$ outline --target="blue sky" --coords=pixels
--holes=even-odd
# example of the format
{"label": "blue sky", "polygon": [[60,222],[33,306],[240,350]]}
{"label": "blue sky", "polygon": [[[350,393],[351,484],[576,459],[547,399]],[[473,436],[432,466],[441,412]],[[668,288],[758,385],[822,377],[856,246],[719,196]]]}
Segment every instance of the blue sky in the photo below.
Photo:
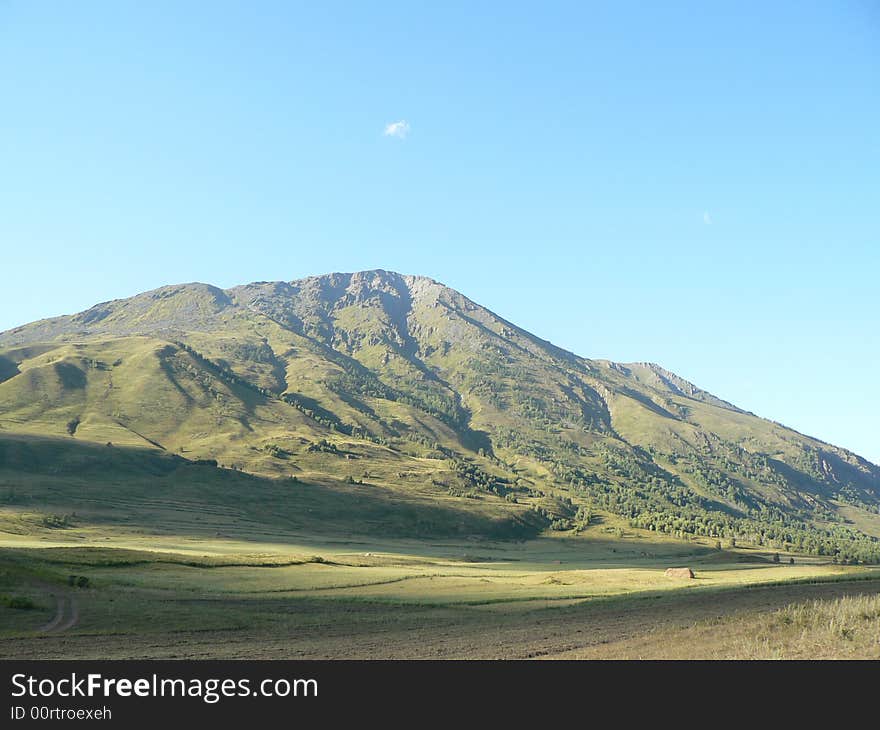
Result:
{"label": "blue sky", "polygon": [[880,6],[873,2],[551,3],[52,2],[0,0],[0,330],[172,282],[203,281],[221,285],[379,267],[435,277],[542,337],[585,356],[657,362],[748,410],[850,448],[879,463],[878,412],[880,215]]}

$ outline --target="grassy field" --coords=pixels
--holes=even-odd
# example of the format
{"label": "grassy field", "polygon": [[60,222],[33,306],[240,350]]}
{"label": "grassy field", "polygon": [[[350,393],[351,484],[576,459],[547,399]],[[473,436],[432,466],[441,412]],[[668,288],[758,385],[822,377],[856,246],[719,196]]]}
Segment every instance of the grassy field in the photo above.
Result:
{"label": "grassy field", "polygon": [[[776,610],[753,613],[744,612],[699,620],[688,626],[662,626],[635,637],[623,637],[607,642],[560,652],[547,657],[555,659],[729,659],[739,660],[794,659],[880,659],[880,600],[875,581],[858,586],[861,590],[840,592],[841,585],[823,585],[824,590],[812,590],[798,601]],[[798,595],[785,590],[784,595]]]}
{"label": "grassy field", "polygon": [[[763,646],[753,626],[775,625],[774,612],[794,602],[880,594],[880,570],[799,559],[794,565],[773,563],[769,554],[751,550],[719,551],[700,545],[654,540],[634,534],[626,538],[542,538],[525,542],[368,540],[342,539],[271,541],[119,534],[107,548],[107,535],[70,533],[53,538],[5,535],[0,555],[0,658],[61,658],[358,657],[475,658],[675,655],[760,655]],[[692,581],[665,577],[669,565],[689,565],[697,575]],[[692,636],[716,636],[720,627],[733,638],[723,644],[692,644]],[[876,654],[875,644],[848,650],[847,657]],[[70,576],[87,578],[88,587],[68,586]],[[753,637],[752,645],[735,641],[736,636]],[[804,617],[791,626],[814,626]]]}
{"label": "grassy field", "polygon": [[[583,531],[541,531],[525,522],[527,506],[496,498],[458,500],[423,478],[359,483],[312,476],[309,481],[273,478],[199,464],[144,449],[8,436],[0,441],[0,657],[95,658],[182,657],[422,657],[701,656],[789,651],[786,646],[746,644],[773,615],[790,604],[880,593],[880,570],[748,545],[720,549],[716,538],[677,537],[631,527],[623,518],[597,508]],[[871,646],[858,643],[815,650],[821,656],[870,656]],[[695,579],[669,579],[666,567],[692,567]],[[799,646],[810,646],[809,632],[821,632],[807,621]],[[718,643],[718,621],[731,641]]]}

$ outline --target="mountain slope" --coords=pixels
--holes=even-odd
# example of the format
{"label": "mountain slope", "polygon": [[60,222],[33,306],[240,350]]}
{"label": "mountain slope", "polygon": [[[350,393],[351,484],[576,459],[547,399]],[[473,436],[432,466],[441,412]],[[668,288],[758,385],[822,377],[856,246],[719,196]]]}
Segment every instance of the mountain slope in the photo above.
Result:
{"label": "mountain slope", "polygon": [[529,524],[566,529],[586,527],[591,510],[613,512],[638,527],[678,536],[701,535],[789,547],[850,560],[880,559],[876,536],[863,534],[848,519],[877,512],[880,501],[880,469],[856,455],[747,413],[651,363],[623,364],[581,358],[547,343],[433,280],[377,270],[315,277],[289,282],[260,282],[223,290],[203,284],[173,285],[127,299],[100,304],[79,314],[36,322],[0,334],[0,434],[29,434],[162,450],[266,476],[371,482],[400,497],[414,491],[461,500],[462,509],[529,510]]}

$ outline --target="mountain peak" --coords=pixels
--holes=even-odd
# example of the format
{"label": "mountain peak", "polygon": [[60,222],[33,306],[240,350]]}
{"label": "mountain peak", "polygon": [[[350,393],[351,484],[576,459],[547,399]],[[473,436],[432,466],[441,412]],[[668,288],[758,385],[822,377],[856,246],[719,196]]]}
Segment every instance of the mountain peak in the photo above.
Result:
{"label": "mountain peak", "polygon": [[455,291],[426,276],[405,274],[382,269],[371,269],[353,272],[337,272],[306,277],[288,282],[293,287],[313,287],[326,292],[338,292],[344,289],[353,293],[383,292],[422,291],[434,287]]}

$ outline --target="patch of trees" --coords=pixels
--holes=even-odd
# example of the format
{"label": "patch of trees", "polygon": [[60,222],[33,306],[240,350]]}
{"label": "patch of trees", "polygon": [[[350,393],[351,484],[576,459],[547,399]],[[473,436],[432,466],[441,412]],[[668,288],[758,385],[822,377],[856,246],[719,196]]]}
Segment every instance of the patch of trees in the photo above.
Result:
{"label": "patch of trees", "polygon": [[580,491],[595,504],[628,519],[631,526],[683,538],[690,536],[735,539],[759,545],[829,557],[839,562],[880,563],[880,543],[877,539],[854,531],[842,525],[832,525],[822,528],[786,514],[777,508],[765,505],[743,517],[706,508],[697,495],[683,501],[675,494],[653,493],[625,483],[610,480],[583,486]]}
{"label": "patch of trees", "polygon": [[424,446],[434,452],[433,456],[429,455],[429,458],[451,458],[454,454],[453,450],[444,446],[438,442],[416,431],[408,431],[404,436],[405,440]]}
{"label": "patch of trees", "polygon": [[54,514],[44,515],[42,519],[42,526],[52,529],[65,529],[74,525],[74,515],[70,514],[61,515]]}
{"label": "patch of trees", "polygon": [[461,459],[451,459],[451,466],[457,478],[465,487],[465,491],[470,490],[495,494],[500,497],[504,497],[513,490],[509,479],[488,473],[475,464]]}
{"label": "patch of trees", "polygon": [[109,366],[103,361],[91,358],[84,358],[82,362],[88,368],[89,368],[101,371],[105,371],[110,370],[110,366]]}
{"label": "patch of trees", "polygon": [[334,443],[330,442],[325,439],[322,439],[317,442],[311,443],[307,448],[308,453],[326,453],[336,455],[342,455],[343,453]]}
{"label": "patch of trees", "polygon": [[[645,454],[598,442],[593,449],[592,456],[600,460],[594,469],[568,460],[563,453],[555,452],[548,464],[559,486],[566,486],[591,504],[628,519],[631,526],[685,539],[692,536],[742,541],[757,545],[830,557],[833,561],[844,563],[880,563],[880,541],[839,523],[818,526],[809,519],[822,519],[826,512],[820,503],[809,513],[790,513],[745,493],[739,485],[717,469],[707,465],[690,472],[700,484],[731,498],[740,510],[721,509],[719,503],[695,493],[672,474],[661,469]],[[549,515],[559,530],[577,526],[575,519]],[[691,465],[690,457],[671,453],[666,458]]]}
{"label": "patch of trees", "polygon": [[288,459],[292,454],[274,443],[268,443],[261,448],[263,452],[274,458],[281,459]]}
{"label": "patch of trees", "polygon": [[237,359],[245,360],[261,364],[278,365],[274,352],[265,340],[259,343],[249,342],[237,343],[229,348],[230,353]]}

